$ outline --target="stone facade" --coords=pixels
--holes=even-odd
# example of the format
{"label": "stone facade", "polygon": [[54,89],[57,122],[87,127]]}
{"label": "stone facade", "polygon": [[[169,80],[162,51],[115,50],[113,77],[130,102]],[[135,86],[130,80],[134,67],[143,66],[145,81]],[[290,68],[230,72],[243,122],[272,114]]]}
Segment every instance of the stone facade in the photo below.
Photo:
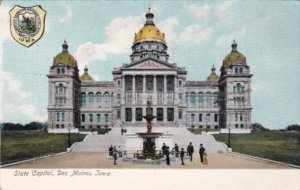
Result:
{"label": "stone facade", "polygon": [[49,127],[62,128],[69,126],[74,127],[94,128],[107,126],[111,127],[122,126],[145,126],[145,120],[141,117],[146,115],[147,100],[152,102],[153,113],[156,117],[153,122],[154,126],[194,127],[207,128],[248,128],[251,124],[251,103],[250,99],[251,85],[251,76],[249,67],[246,63],[246,58],[236,50],[237,44],[232,43],[232,52],[224,59],[221,71],[221,78],[216,74],[213,66],[211,75],[204,81],[186,81],[187,72],[184,67],[180,67],[175,63],[168,63],[167,47],[164,36],[155,25],[153,21],[154,14],[149,10],[146,15],[146,23],[135,35],[131,57],[131,63],[115,68],[112,72],[114,81],[95,81],[88,73],[88,68],[86,67],[83,75],[79,77],[76,60],[68,52],[68,47],[66,43],[63,44],[63,51],[55,57],[48,76],[49,80],[49,93],[48,116]]}

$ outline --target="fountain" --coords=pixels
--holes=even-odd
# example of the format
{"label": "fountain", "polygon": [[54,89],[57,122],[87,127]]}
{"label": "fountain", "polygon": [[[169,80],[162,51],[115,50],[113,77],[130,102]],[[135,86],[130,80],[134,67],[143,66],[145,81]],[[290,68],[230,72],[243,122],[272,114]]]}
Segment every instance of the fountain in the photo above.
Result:
{"label": "fountain", "polygon": [[139,159],[151,159],[153,160],[162,158],[162,153],[159,151],[157,154],[155,143],[155,139],[160,137],[163,133],[156,132],[152,132],[152,120],[157,116],[153,116],[153,112],[151,108],[151,102],[147,100],[146,116],[143,116],[144,120],[145,118],[147,122],[147,132],[140,132],[135,134],[139,135],[137,136],[143,139],[143,149],[141,153],[137,153],[136,158]]}

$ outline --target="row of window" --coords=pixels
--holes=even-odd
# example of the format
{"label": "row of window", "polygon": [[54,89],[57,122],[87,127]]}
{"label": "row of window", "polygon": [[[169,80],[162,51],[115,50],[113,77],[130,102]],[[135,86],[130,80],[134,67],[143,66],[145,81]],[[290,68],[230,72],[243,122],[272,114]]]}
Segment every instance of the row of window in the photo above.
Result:
{"label": "row of window", "polygon": [[245,87],[243,86],[239,83],[237,83],[237,84],[233,86],[233,92],[236,93],[241,93],[245,91]]}
{"label": "row of window", "polygon": [[[207,93],[205,94],[201,93],[199,94],[191,93],[189,102],[188,102],[188,98],[186,95],[186,103],[190,103],[189,104],[189,107],[196,107],[196,97],[198,100],[198,107],[201,108],[206,107],[210,108],[214,106],[214,107],[218,105],[218,101],[217,103],[218,98],[218,94],[214,93],[215,94]],[[182,101],[182,94],[179,94],[179,97],[181,103]]]}
{"label": "row of window", "polygon": [[58,97],[60,98],[55,98],[55,105],[58,106],[62,106],[66,105],[66,98],[64,97]]}
{"label": "row of window", "polygon": [[[167,121],[174,121],[174,108],[167,108],[167,113],[164,114],[163,108],[156,108],[156,117],[157,121],[163,121],[165,116],[164,115],[166,114]],[[143,119],[143,108],[135,108],[135,120],[138,121],[142,121]],[[128,121],[132,121],[132,108],[126,108],[125,111],[125,120]],[[117,115],[121,114],[118,112],[117,112],[118,113]],[[153,109],[152,110],[153,112]]]}
{"label": "row of window", "polygon": [[65,68],[57,68],[56,71],[57,74],[65,74]]}
{"label": "row of window", "polygon": [[[204,122],[204,121],[208,123],[212,122],[215,121],[213,122],[218,122],[218,114],[212,114],[209,113],[205,114],[199,114],[199,122]],[[195,122],[195,118],[196,114],[191,114],[191,122]]]}
{"label": "row of window", "polygon": [[[91,122],[89,123],[95,122],[100,123],[101,121],[101,114],[97,113],[99,114],[94,114],[90,113],[92,114],[81,114],[81,122]],[[109,122],[109,114],[104,114],[104,119],[106,120],[104,120],[106,123]]]}
{"label": "row of window", "polygon": [[104,107],[110,107],[112,98],[111,97],[108,93],[106,93],[102,95],[100,94],[102,93],[96,93],[96,95],[92,94],[94,93],[89,93],[87,97],[85,93],[82,93],[81,96],[81,107],[86,107],[87,101],[90,105],[95,103],[95,102],[100,105],[101,104],[103,104]]}

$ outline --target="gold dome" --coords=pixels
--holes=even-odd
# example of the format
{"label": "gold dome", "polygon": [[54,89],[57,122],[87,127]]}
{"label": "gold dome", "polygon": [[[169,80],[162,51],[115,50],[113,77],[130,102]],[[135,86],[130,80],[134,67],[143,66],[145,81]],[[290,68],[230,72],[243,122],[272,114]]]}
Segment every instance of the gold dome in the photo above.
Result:
{"label": "gold dome", "polygon": [[77,63],[75,59],[68,51],[68,46],[65,40],[63,46],[62,44],[63,49],[62,52],[55,56],[53,63],[53,66],[60,64],[64,64],[69,66],[72,67],[77,67]]}
{"label": "gold dome", "polygon": [[236,46],[237,48],[237,44],[234,39],[232,46],[232,50],[231,53],[228,54],[223,61],[223,66],[229,66],[237,63],[242,64],[246,64],[246,60],[245,56],[241,53],[237,51]]}
{"label": "gold dome", "polygon": [[211,81],[215,81],[219,79],[219,77],[215,72],[215,67],[213,66],[211,70],[212,70],[212,72],[207,78],[207,80]]}
{"label": "gold dome", "polygon": [[91,81],[95,80],[88,74],[88,69],[86,65],[84,69],[84,74],[81,75],[80,78],[81,81],[86,80],[84,81],[88,80],[89,81],[90,80]]}
{"label": "gold dome", "polygon": [[150,7],[149,9],[145,16],[146,18],[146,22],[144,26],[136,33],[134,39],[134,43],[135,43],[141,40],[146,39],[155,39],[161,41],[165,43],[165,37],[164,33],[161,33],[160,31],[155,25],[153,21],[154,14],[152,13]]}

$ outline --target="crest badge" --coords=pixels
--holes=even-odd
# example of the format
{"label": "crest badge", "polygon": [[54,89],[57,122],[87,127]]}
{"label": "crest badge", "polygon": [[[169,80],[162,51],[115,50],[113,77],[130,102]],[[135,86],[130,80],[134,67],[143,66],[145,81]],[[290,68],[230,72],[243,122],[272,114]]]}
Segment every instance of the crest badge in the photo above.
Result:
{"label": "crest badge", "polygon": [[23,7],[16,5],[9,11],[10,17],[10,29],[12,37],[19,43],[26,47],[29,47],[39,40],[42,36],[44,32],[45,26],[45,21],[46,11],[42,9],[42,7],[38,5],[31,7]]}

